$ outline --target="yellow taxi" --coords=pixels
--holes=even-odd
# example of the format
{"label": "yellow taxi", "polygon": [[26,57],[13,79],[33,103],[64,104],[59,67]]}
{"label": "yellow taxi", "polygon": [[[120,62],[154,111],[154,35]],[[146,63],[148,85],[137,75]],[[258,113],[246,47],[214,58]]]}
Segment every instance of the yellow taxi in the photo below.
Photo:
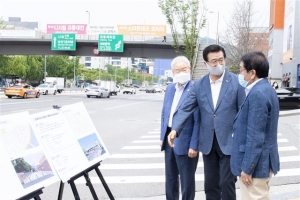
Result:
{"label": "yellow taxi", "polygon": [[21,97],[25,99],[28,97],[32,97],[39,98],[40,96],[39,90],[34,89],[31,85],[23,84],[16,84],[18,85],[14,85],[5,89],[5,94],[8,98],[17,97]]}

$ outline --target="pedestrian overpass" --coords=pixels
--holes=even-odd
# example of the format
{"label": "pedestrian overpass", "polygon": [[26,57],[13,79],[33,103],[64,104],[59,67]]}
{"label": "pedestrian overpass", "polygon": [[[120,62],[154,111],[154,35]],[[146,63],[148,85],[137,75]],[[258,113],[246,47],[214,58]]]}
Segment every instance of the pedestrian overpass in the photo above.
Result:
{"label": "pedestrian overpass", "polygon": [[[0,38],[0,55],[57,55],[80,56],[90,56],[113,57],[128,57],[151,58],[171,59],[177,56],[173,47],[172,48],[173,41],[162,42],[161,40],[152,40],[130,41],[124,41],[124,52],[97,52],[98,44],[98,40],[84,39],[76,40],[76,51],[55,51],[51,50],[51,39],[19,38]],[[183,51],[183,44],[180,49]]]}

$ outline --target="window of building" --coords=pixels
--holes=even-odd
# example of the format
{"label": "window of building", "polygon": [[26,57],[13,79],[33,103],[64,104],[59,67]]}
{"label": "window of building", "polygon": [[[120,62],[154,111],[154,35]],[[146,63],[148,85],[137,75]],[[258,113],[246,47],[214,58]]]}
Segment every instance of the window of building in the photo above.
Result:
{"label": "window of building", "polygon": [[85,61],[91,61],[91,57],[85,57]]}
{"label": "window of building", "polygon": [[85,63],[85,67],[91,67],[91,63]]}
{"label": "window of building", "polygon": [[254,39],[257,40],[258,39],[256,35]]}
{"label": "window of building", "polygon": [[110,59],[115,60],[121,60],[121,57],[113,57]]}
{"label": "window of building", "polygon": [[111,63],[113,66],[117,65],[121,65],[121,61],[113,61]]}

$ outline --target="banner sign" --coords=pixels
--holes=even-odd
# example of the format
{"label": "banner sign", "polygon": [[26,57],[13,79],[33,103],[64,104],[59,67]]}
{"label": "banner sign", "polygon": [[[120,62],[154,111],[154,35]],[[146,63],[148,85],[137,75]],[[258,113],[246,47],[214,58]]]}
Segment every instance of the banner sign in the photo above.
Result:
{"label": "banner sign", "polygon": [[69,33],[82,34],[86,34],[87,32],[87,24],[47,24],[47,34],[58,33]]}
{"label": "banner sign", "polygon": [[116,34],[117,32],[117,26],[101,25],[88,25],[87,30],[87,34],[91,35],[96,34],[94,35],[103,34]]}
{"label": "banner sign", "polygon": [[118,25],[118,34],[129,35],[150,36],[166,36],[166,25]]}

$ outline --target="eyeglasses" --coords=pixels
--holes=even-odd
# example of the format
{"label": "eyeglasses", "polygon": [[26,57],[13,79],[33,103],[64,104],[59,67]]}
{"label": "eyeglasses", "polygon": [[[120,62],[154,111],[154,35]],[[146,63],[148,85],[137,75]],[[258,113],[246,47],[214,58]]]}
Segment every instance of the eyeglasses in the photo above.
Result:
{"label": "eyeglasses", "polygon": [[218,64],[218,63],[222,65],[226,62],[225,61],[224,58],[219,59],[217,60],[218,59],[214,59],[208,62],[210,63],[214,66]]}

